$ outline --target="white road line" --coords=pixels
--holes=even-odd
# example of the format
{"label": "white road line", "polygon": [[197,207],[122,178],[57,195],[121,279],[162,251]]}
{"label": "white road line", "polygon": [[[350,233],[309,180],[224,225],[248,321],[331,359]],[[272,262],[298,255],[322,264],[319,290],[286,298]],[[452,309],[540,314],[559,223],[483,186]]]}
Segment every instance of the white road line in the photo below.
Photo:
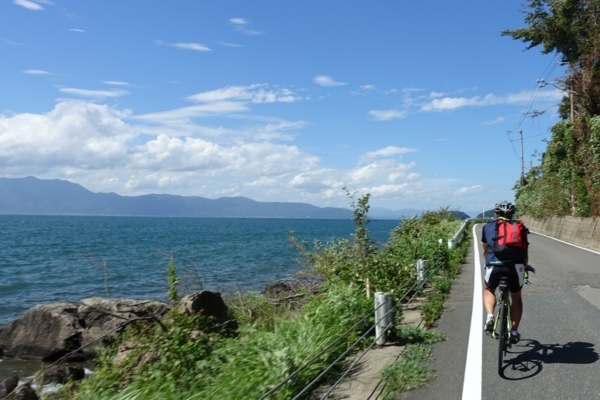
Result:
{"label": "white road line", "polygon": [[538,232],[532,231],[532,233],[534,233],[538,235],[558,241],[572,246],[583,250],[586,250],[593,253],[600,254],[600,252],[598,251],[593,250],[567,242],[553,237],[542,234]]}
{"label": "white road line", "polygon": [[483,327],[482,320],[483,307],[482,298],[481,268],[479,246],[475,229],[476,225],[473,228],[474,254],[474,288],[472,314],[464,378],[462,400],[476,400],[482,398],[482,349],[483,335],[482,331]]}

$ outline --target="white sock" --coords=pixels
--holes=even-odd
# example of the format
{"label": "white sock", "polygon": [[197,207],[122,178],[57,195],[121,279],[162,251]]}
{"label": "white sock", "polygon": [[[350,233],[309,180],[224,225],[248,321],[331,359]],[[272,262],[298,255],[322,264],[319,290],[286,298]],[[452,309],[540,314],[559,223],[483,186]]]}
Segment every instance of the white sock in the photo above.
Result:
{"label": "white sock", "polygon": [[494,316],[493,314],[487,314],[487,318],[486,321],[488,321],[493,320]]}
{"label": "white sock", "polygon": [[518,333],[519,332],[515,330],[511,330],[511,335],[517,335]]}

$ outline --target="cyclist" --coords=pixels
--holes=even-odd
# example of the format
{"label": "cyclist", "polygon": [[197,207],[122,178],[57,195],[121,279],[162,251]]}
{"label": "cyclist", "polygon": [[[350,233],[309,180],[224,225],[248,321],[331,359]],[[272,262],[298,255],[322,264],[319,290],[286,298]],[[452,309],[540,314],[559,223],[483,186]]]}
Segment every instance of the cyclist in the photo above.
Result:
{"label": "cyclist", "polygon": [[483,292],[483,301],[487,316],[484,328],[486,332],[493,332],[493,314],[496,303],[495,289],[498,287],[500,278],[504,276],[509,277],[509,288],[512,302],[511,309],[511,318],[512,322],[511,335],[511,339],[513,343],[517,343],[520,339],[520,335],[518,332],[519,323],[522,316],[523,306],[521,292],[524,280],[524,272],[525,268],[528,264],[527,252],[522,261],[500,261],[493,252],[494,243],[493,241],[497,235],[496,223],[499,219],[512,220],[515,210],[513,203],[503,201],[496,204],[494,209],[495,215],[495,219],[485,224],[482,231],[483,256],[485,259],[485,282],[486,286]]}

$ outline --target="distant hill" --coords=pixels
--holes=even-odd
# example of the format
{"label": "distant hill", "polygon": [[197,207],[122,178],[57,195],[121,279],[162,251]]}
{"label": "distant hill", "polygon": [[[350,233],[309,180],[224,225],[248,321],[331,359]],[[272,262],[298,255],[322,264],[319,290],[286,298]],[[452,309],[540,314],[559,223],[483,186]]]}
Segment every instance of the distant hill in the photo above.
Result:
{"label": "distant hill", "polygon": [[494,211],[495,210],[491,209],[478,214],[475,218],[492,218],[494,215]]}
{"label": "distant hill", "polygon": [[450,211],[450,214],[455,218],[460,220],[464,220],[469,218],[471,217],[467,214],[461,211]]}
{"label": "distant hill", "polygon": [[242,197],[225,197],[217,199],[209,199],[200,197],[152,194],[140,196],[121,196],[114,193],[94,193],[77,184],[62,180],[44,180],[32,177],[14,179],[0,178],[0,214],[59,215],[143,216],[195,217],[288,218],[333,219],[351,219],[352,211],[348,209],[329,207],[322,208],[304,203],[280,202],[260,202]]}

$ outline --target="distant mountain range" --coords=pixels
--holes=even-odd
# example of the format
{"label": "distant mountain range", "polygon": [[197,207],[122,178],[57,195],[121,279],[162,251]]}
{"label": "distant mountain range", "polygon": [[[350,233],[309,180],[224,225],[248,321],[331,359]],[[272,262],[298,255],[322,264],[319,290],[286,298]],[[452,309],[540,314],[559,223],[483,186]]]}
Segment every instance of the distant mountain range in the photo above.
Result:
{"label": "distant mountain range", "polygon": [[[0,214],[57,215],[124,216],[198,217],[279,218],[336,219],[351,219],[353,210],[343,208],[327,207],[322,208],[304,203],[280,202],[259,202],[243,197],[226,197],[213,199],[191,196],[182,196],[162,194],[154,194],[138,196],[121,196],[114,193],[94,193],[77,184],[63,180],[45,180],[32,177],[14,179],[0,177]],[[397,219],[404,216],[409,217],[422,214],[420,210],[408,209],[394,211],[383,208],[371,207],[369,214],[370,219]]]}

